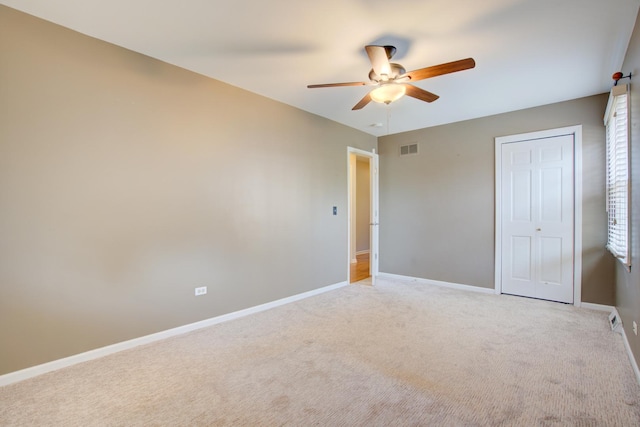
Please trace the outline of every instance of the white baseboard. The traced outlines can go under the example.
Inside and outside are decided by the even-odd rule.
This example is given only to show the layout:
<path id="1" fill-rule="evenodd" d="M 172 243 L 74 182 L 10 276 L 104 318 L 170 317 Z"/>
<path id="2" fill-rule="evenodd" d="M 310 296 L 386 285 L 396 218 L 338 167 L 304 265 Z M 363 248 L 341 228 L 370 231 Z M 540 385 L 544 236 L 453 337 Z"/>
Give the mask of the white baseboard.
<path id="1" fill-rule="evenodd" d="M 347 281 L 342 282 L 320 288 L 234 312 L 167 330 L 118 343 L 49 362 L 6 374 L 0 376 L 0 386 L 8 385 L 14 383 L 80 363 L 96 359 L 125 350 L 186 333 L 203 328 L 260 312 L 340 288 L 348 285 Z"/>
<path id="2" fill-rule="evenodd" d="M 640 384 L 640 370 L 636 361 L 628 340 L 624 327 L 619 327 L 619 333 L 622 335 L 625 348 L 630 361 L 631 365 L 636 377 L 638 384 Z M 614 311 L 620 320 L 620 318 L 617 309 L 613 308 L 613 312 Z"/>
<path id="3" fill-rule="evenodd" d="M 611 312 L 615 310 L 615 307 L 607 305 L 596 304 L 592 303 L 581 302 L 578 307 L 594 310 L 600 311 Z"/>
<path id="4" fill-rule="evenodd" d="M 370 250 L 361 250 L 356 252 L 356 256 L 359 255 L 369 254 L 370 252 Z"/>
<path id="5" fill-rule="evenodd" d="M 495 290 L 492 288 L 484 288 L 476 286 L 446 282 L 400 275 L 387 273 L 379 273 L 377 277 L 381 279 L 386 279 L 403 281 L 408 282 L 414 282 L 422 284 L 428 284 L 443 287 L 461 290 L 490 294 L 495 294 Z"/>

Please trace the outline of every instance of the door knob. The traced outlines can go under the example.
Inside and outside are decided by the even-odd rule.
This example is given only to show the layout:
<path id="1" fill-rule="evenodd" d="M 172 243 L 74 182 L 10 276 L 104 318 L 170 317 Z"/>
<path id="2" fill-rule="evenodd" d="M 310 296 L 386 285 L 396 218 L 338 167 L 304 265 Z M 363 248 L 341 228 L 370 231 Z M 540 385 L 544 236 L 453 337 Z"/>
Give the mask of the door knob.
<path id="1" fill-rule="evenodd" d="M 541 231 L 541 228 L 536 228 L 536 231 Z"/>

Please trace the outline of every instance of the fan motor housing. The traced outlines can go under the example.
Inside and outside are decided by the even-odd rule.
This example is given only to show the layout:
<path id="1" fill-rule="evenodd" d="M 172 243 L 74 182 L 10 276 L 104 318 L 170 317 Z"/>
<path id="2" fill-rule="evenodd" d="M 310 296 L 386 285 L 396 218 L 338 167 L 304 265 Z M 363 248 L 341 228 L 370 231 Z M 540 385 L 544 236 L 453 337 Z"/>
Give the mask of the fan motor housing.
<path id="1" fill-rule="evenodd" d="M 389 75 L 387 80 L 393 80 L 398 77 L 406 73 L 406 69 L 402 65 L 395 63 L 390 63 L 391 71 L 390 75 Z M 382 76 L 378 76 L 373 69 L 371 69 L 368 76 L 371 81 L 375 82 L 379 82 L 383 80 Z"/>

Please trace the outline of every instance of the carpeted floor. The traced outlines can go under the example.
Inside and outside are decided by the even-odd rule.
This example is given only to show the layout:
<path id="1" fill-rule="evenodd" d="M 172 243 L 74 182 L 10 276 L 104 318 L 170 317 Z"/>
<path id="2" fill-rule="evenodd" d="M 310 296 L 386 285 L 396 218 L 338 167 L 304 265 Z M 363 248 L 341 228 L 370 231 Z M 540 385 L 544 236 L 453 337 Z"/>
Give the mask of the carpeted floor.
<path id="1" fill-rule="evenodd" d="M 352 285 L 288 305 L 47 374 L 0 388 L 0 425 L 121 426 L 311 425 L 546 426 L 640 426 L 640 392 L 620 335 L 609 330 L 607 314 L 561 304 L 515 297 L 474 293 L 426 285 L 378 280 L 375 286 Z"/>

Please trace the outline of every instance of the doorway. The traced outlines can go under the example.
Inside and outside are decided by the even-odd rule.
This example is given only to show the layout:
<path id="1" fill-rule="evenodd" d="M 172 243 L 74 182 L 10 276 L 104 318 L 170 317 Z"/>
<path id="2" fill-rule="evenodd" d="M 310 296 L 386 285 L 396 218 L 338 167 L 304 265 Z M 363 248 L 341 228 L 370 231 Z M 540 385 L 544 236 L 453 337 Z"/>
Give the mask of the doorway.
<path id="1" fill-rule="evenodd" d="M 374 284 L 378 269 L 378 157 L 375 151 L 371 153 L 349 147 L 348 152 L 349 178 L 348 195 L 349 199 L 348 218 L 349 227 L 348 240 L 349 265 L 348 272 L 349 283 L 361 283 Z"/>
<path id="2" fill-rule="evenodd" d="M 580 300 L 581 257 L 575 255 L 581 253 L 581 187 L 580 183 L 581 157 L 581 127 L 574 127 L 496 138 L 496 292 L 536 298 L 578 305 Z"/>

